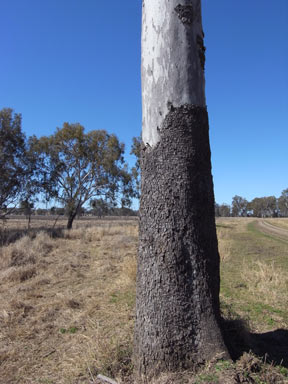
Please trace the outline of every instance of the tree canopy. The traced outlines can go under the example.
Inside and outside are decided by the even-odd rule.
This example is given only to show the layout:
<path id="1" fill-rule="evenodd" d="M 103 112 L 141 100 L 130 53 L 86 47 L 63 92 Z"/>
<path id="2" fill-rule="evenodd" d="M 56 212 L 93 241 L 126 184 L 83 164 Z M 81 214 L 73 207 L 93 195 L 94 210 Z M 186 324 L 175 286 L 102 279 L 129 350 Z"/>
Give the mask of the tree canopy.
<path id="1" fill-rule="evenodd" d="M 68 222 L 67 227 L 71 228 L 74 219 L 81 207 L 92 198 L 103 198 L 115 204 L 121 202 L 122 207 L 131 205 L 131 199 L 135 194 L 133 186 L 133 179 L 124 160 L 124 144 L 119 142 L 118 138 L 113 134 L 109 134 L 104 130 L 95 130 L 85 133 L 83 126 L 78 123 L 72 124 L 64 123 L 62 128 L 58 128 L 53 135 L 38 139 L 34 136 L 30 140 L 31 149 L 38 159 L 38 168 L 41 169 L 40 184 L 48 199 L 56 199 L 65 207 L 68 215 Z"/>
<path id="2" fill-rule="evenodd" d="M 283 216 L 288 216 L 288 188 L 284 190 L 283 190 L 281 195 L 278 200 L 278 207 Z"/>
<path id="3" fill-rule="evenodd" d="M 140 166 L 140 162 L 141 146 L 142 140 L 140 136 L 138 137 L 133 137 L 132 141 L 132 145 L 130 154 L 134 155 L 136 157 L 136 161 L 135 165 L 132 169 L 132 174 L 135 181 L 136 186 L 137 196 L 138 198 L 140 195 L 140 186 L 141 182 L 140 175 L 141 177 Z"/>
<path id="4" fill-rule="evenodd" d="M 232 202 L 232 206 L 225 204 L 220 205 L 215 202 L 215 215 L 219 217 L 227 217 L 231 216 L 236 217 L 263 217 L 261 218 L 270 217 L 288 217 L 288 189 L 284 189 L 279 199 L 274 196 L 255 197 L 253 200 L 249 201 L 242 197 L 237 195 L 233 197 Z"/>
<path id="5" fill-rule="evenodd" d="M 31 190 L 32 177 L 34 170 L 34 162 L 27 149 L 26 137 L 22 131 L 21 122 L 22 121 L 21 114 L 14 113 L 12 109 L 8 108 L 0 110 L 0 216 L 4 216 L 11 211 L 25 194 L 28 195 Z"/>

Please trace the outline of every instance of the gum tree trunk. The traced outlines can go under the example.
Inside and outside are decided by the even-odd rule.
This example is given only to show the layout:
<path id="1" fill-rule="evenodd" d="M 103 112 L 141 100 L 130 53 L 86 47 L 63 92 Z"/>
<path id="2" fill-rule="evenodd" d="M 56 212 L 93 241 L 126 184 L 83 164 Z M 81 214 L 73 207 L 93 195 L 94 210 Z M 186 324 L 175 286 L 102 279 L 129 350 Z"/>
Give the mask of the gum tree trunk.
<path id="1" fill-rule="evenodd" d="M 68 217 L 67 225 L 66 227 L 68 230 L 72 229 L 73 222 L 77 214 L 77 211 L 73 212 L 69 212 Z"/>
<path id="2" fill-rule="evenodd" d="M 202 28 L 200 0 L 143 0 L 142 57 L 143 122 L 141 160 L 142 180 L 140 210 L 140 238 L 137 279 L 135 343 L 135 368 L 138 379 L 147 382 L 162 372 L 171 372 L 194 368 L 217 355 L 222 358 L 229 357 L 219 327 L 219 258 L 215 225 L 213 184 L 211 170 L 208 117 L 206 108 L 204 70 L 205 61 L 204 34 Z"/>

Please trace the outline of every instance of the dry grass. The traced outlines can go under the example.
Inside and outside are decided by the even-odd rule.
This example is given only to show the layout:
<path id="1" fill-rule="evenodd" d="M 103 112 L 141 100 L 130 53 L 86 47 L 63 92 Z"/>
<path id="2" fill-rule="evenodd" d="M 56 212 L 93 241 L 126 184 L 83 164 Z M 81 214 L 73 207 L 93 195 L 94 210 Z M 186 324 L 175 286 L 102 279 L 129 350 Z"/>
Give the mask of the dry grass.
<path id="1" fill-rule="evenodd" d="M 219 225 L 217 227 L 218 247 L 219 252 L 221 261 L 225 261 L 231 257 L 231 255 L 233 248 L 233 241 L 232 243 L 230 232 L 231 234 L 231 227 L 226 227 Z"/>
<path id="2" fill-rule="evenodd" d="M 133 334 L 134 292 L 136 272 L 137 222 L 128 223 L 110 222 L 104 225 L 91 227 L 86 224 L 69 232 L 64 230 L 62 238 L 53 239 L 46 233 L 41 232 L 34 239 L 27 236 L 1 249 L 0 277 L 3 283 L 0 288 L 0 378 L 1 384 L 64 383 L 86 383 L 100 372 L 115 376 L 123 376 L 131 373 L 131 349 Z"/>
<path id="3" fill-rule="evenodd" d="M 61 223 L 53 238 L 46 231 L 32 232 L 11 244 L 0 248 L 0 372 L 0 384 L 67 384 L 94 383 L 98 373 L 116 378 L 119 383 L 128 384 L 132 369 L 131 359 L 133 339 L 136 267 L 136 257 L 138 237 L 137 221 L 88 221 L 75 223 L 75 229 L 66 232 Z M 222 297 L 224 305 L 246 317 L 253 316 L 248 322 L 252 328 L 261 332 L 285 326 L 287 285 L 287 270 L 283 266 L 285 247 L 281 242 L 261 236 L 247 229 L 253 221 L 249 219 L 221 219 L 216 221 L 222 265 Z M 250 354 L 240 360 L 235 364 L 219 361 L 209 363 L 200 373 L 187 372 L 179 376 L 174 374 L 163 376 L 151 384 L 185 384 L 217 383 L 229 384 L 242 382 L 253 383 L 284 383 L 278 368 L 271 373 L 270 366 L 262 363 Z M 271 319 L 270 307 L 266 305 L 264 316 L 257 306 L 259 302 L 273 305 L 273 323 L 266 323 L 266 311 Z M 37 223 L 42 230 L 44 224 Z"/>
<path id="4" fill-rule="evenodd" d="M 272 233 L 261 232 L 261 228 L 255 218 L 239 219 L 232 219 L 223 219 L 217 220 L 217 229 L 219 244 L 227 239 L 230 243 L 231 248 L 229 253 L 224 251 L 221 256 L 221 300 L 224 308 L 228 307 L 247 321 L 252 330 L 260 332 L 288 326 L 287 278 L 288 270 L 288 261 L 287 242 L 280 239 Z"/>
<path id="5" fill-rule="evenodd" d="M 35 264 L 37 260 L 42 257 L 47 255 L 56 245 L 52 238 L 46 233 L 41 232 L 36 235 L 35 239 L 32 238 L 26 235 L 14 243 L 1 249 L 0 268 L 3 269 L 9 267 L 23 266 L 29 264 Z"/>
<path id="6" fill-rule="evenodd" d="M 287 384 L 287 380 L 283 376 L 281 368 L 277 368 L 270 364 L 268 364 L 251 353 L 244 353 L 242 357 L 234 365 L 231 361 L 223 360 L 214 360 L 207 363 L 198 373 L 186 371 L 187 372 L 166 374 L 162 375 L 157 379 L 148 384 L 238 384 L 242 383 L 251 384 Z"/>
<path id="7" fill-rule="evenodd" d="M 218 241 L 218 246 L 220 257 L 222 262 L 229 260 L 230 257 L 233 257 L 234 251 L 234 245 L 233 236 L 238 234 L 245 230 L 247 223 L 251 221 L 251 219 L 227 218 L 217 218 L 216 224 Z"/>
<path id="8" fill-rule="evenodd" d="M 288 230 L 288 222 L 287 218 L 275 218 L 271 219 L 269 218 L 265 218 L 265 222 L 266 220 L 267 222 L 284 229 Z"/>
<path id="9" fill-rule="evenodd" d="M 275 306 L 281 307 L 287 305 L 287 296 L 278 293 L 283 292 L 288 292 L 288 271 L 275 266 L 274 262 L 268 264 L 262 261 L 258 260 L 251 263 L 243 262 L 243 266 L 241 272 L 243 282 L 246 286 L 250 294 L 264 303 Z"/>

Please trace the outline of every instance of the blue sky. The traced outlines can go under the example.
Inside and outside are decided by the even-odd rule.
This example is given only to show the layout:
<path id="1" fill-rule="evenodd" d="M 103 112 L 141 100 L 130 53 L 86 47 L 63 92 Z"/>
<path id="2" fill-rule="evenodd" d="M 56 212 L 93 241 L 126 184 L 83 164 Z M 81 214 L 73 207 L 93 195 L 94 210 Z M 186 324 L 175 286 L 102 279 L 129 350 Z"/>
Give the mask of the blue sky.
<path id="1" fill-rule="evenodd" d="M 133 158 L 128 155 L 132 137 L 140 134 L 141 126 L 140 44 L 141 26 L 141 0 L 110 1 L 86 0 L 2 0 L 0 4 L 0 37 L 1 49 L 0 72 L 0 108 L 10 107 L 23 116 L 23 129 L 28 136 L 34 134 L 38 136 L 51 134 L 65 122 L 80 122 L 87 130 L 102 129 L 115 133 L 126 144 L 128 161 L 132 164 Z M 288 151 L 288 44 L 288 0 L 268 0 L 216 1 L 202 0 L 206 50 L 206 92 L 210 126 L 213 171 L 216 201 L 230 203 L 235 193 L 249 199 L 262 196 L 273 195 L 279 196 L 282 190 L 288 187 L 287 157 Z"/>

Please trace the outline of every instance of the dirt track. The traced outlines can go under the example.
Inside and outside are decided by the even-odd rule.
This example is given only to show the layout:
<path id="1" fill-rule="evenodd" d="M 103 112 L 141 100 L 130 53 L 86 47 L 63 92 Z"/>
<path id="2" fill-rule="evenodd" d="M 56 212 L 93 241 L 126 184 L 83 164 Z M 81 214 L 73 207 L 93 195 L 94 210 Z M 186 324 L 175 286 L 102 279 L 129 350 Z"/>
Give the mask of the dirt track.
<path id="1" fill-rule="evenodd" d="M 258 229 L 262 232 L 284 240 L 288 241 L 288 230 L 279 227 L 267 222 L 268 221 L 260 220 L 257 223 L 257 225 Z"/>

